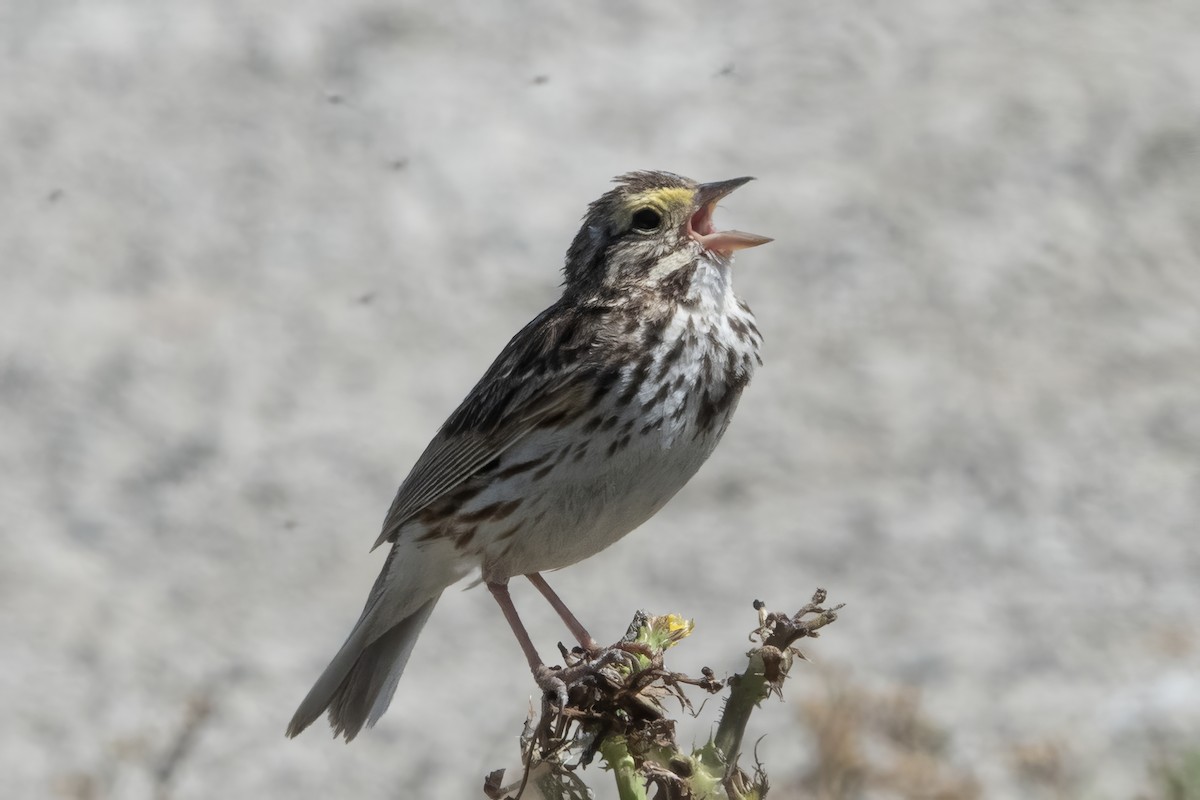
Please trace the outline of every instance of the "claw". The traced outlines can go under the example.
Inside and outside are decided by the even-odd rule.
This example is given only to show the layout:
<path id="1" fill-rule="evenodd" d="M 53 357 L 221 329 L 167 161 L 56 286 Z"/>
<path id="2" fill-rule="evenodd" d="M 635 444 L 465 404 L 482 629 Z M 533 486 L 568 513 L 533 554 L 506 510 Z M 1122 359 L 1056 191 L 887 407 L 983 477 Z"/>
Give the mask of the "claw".
<path id="1" fill-rule="evenodd" d="M 534 670 L 534 679 L 548 701 L 552 696 L 557 702 L 557 709 L 561 711 L 567 708 L 568 698 L 566 681 L 559 675 L 571 670 L 553 670 L 543 664 Z"/>
<path id="2" fill-rule="evenodd" d="M 610 649 L 599 652 L 590 663 L 593 670 L 597 670 L 615 663 L 626 660 L 629 654 L 619 650 Z"/>
<path id="3" fill-rule="evenodd" d="M 589 678 L 599 676 L 605 668 L 620 662 L 627 663 L 632 669 L 637 667 L 637 656 L 618 648 L 603 649 L 591 659 L 581 660 L 566 667 L 550 668 L 543 664 L 533 669 L 533 676 L 538 686 L 542 691 L 547 702 L 556 703 L 557 710 L 562 711 L 566 709 L 569 701 L 568 690 Z M 606 680 L 612 681 L 611 677 Z"/>

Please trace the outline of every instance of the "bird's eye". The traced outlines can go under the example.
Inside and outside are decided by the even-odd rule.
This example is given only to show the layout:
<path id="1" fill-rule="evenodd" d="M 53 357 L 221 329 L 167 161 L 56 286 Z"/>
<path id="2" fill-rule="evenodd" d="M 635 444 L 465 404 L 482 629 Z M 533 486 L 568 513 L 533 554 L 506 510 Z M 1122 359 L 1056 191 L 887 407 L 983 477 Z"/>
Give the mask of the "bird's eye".
<path id="1" fill-rule="evenodd" d="M 641 208 L 633 214 L 631 226 L 634 229 L 642 231 L 651 231 L 655 230 L 660 226 L 662 219 L 661 214 L 652 208 Z"/>

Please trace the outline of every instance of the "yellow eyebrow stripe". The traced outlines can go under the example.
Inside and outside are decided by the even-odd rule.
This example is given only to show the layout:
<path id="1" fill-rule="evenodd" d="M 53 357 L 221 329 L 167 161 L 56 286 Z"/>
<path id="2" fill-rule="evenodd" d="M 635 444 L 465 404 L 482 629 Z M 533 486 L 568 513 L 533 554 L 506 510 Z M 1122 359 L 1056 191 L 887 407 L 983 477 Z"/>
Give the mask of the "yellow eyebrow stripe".
<path id="1" fill-rule="evenodd" d="M 636 208 L 648 204 L 656 205 L 662 208 L 670 208 L 688 206 L 693 202 L 694 190 L 682 188 L 663 188 L 651 190 L 634 195 L 629 200 L 631 207 Z"/>

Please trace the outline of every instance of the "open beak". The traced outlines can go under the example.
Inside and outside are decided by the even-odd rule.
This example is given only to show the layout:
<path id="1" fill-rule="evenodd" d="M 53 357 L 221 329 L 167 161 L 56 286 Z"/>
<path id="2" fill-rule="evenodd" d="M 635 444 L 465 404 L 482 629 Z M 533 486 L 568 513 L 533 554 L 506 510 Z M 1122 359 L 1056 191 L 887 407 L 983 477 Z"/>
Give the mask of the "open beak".
<path id="1" fill-rule="evenodd" d="M 717 231 L 711 218 L 717 203 L 736 189 L 753 179 L 749 176 L 725 181 L 701 184 L 697 188 L 694 201 L 697 209 L 690 218 L 688 226 L 688 234 L 706 249 L 727 256 L 738 250 L 754 247 L 772 241 L 770 237 L 733 230 L 729 231 Z"/>

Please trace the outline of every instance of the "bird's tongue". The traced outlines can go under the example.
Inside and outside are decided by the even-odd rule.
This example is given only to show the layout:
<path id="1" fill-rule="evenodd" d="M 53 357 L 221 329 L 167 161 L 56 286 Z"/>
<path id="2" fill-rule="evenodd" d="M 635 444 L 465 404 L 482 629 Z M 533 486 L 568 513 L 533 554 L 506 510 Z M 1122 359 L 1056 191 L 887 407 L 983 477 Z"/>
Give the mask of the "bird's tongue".
<path id="1" fill-rule="evenodd" d="M 727 255 L 735 251 L 761 245 L 773 240 L 769 237 L 734 230 L 728 231 L 716 231 L 712 218 L 715 201 L 704 205 L 691 216 L 689 223 L 689 234 L 707 250 Z"/>

